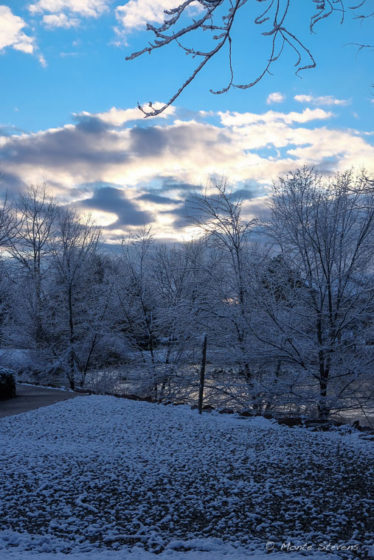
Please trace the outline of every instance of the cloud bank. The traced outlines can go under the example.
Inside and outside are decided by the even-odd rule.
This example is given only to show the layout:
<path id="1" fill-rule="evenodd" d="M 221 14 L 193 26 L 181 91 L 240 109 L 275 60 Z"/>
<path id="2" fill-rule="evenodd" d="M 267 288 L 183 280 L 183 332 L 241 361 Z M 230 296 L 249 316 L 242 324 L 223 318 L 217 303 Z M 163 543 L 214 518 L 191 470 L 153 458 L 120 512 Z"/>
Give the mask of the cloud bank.
<path id="1" fill-rule="evenodd" d="M 192 211 L 191 194 L 207 186 L 211 178 L 226 177 L 250 211 L 260 211 L 272 183 L 280 174 L 307 164 L 329 173 L 353 167 L 359 169 L 365 166 L 370 173 L 374 173 L 374 149 L 372 136 L 353 130 L 334 128 L 334 114 L 319 108 L 288 112 L 268 111 L 263 113 L 237 112 L 198 112 L 190 119 L 182 118 L 183 113 L 172 107 L 164 119 L 144 120 L 136 108 L 115 108 L 96 114 L 85 112 L 74 115 L 74 123 L 34 133 L 6 134 L 0 137 L 0 187 L 5 190 L 23 189 L 24 185 L 45 182 L 50 185 L 58 201 L 76 205 L 83 211 L 92 213 L 106 228 L 107 236 L 120 236 L 126 230 L 152 224 L 157 237 L 179 238 L 184 235 L 188 237 Z"/>

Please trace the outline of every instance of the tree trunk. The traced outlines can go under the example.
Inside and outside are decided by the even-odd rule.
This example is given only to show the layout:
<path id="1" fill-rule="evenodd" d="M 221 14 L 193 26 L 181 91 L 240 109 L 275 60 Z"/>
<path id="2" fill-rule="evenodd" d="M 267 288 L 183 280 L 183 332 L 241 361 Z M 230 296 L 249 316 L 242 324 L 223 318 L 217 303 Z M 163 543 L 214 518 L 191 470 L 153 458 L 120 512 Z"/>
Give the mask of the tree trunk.
<path id="1" fill-rule="evenodd" d="M 75 368 L 74 343 L 74 327 L 73 312 L 72 291 L 72 287 L 69 283 L 68 292 L 68 302 L 69 324 L 69 342 L 70 344 L 69 361 L 70 372 L 69 377 L 70 387 L 73 391 L 75 388 Z"/>
<path id="2" fill-rule="evenodd" d="M 319 383 L 320 389 L 318 408 L 318 419 L 322 421 L 327 421 L 330 411 L 329 407 L 327 403 L 327 387 L 328 375 L 324 370 L 323 375 L 320 379 Z"/>

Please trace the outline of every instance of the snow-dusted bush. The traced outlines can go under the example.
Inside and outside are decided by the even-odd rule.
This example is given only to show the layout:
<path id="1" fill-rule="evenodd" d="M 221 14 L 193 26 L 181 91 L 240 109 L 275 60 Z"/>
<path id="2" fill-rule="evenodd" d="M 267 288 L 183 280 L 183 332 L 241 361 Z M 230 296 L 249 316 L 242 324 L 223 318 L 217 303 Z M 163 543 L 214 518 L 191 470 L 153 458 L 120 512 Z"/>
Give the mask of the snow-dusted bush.
<path id="1" fill-rule="evenodd" d="M 16 396 L 16 388 L 14 374 L 10 369 L 0 368 L 0 400 L 3 400 L 13 398 Z"/>

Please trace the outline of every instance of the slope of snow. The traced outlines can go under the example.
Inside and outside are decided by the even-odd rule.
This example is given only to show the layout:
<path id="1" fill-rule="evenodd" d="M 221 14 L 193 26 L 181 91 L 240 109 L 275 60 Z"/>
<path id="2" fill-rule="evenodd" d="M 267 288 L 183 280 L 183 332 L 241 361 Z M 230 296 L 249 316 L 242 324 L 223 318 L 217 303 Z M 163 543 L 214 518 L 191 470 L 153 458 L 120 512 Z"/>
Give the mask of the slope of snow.
<path id="1" fill-rule="evenodd" d="M 90 396 L 63 402 L 20 415 L 0 420 L 1 473 L 0 538 L 1 558 L 47 560 L 65 558 L 80 560 L 108 560 L 131 559 L 165 558 L 241 560 L 245 558 L 294 560 L 306 556 L 314 560 L 367 555 L 367 548 L 373 541 L 370 525 L 373 502 L 369 497 L 374 478 L 374 466 L 372 444 L 347 428 L 328 433 L 316 433 L 300 428 L 290 429 L 263 418 L 243 419 L 215 414 L 200 415 L 186 407 L 164 406 L 100 396 Z"/>

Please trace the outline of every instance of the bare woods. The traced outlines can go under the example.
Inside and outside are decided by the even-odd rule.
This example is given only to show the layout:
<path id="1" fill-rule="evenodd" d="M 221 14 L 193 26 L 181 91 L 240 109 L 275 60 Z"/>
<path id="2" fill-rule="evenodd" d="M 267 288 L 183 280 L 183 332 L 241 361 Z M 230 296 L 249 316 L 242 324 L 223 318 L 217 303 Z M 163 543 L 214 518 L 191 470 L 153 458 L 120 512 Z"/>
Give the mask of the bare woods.
<path id="1" fill-rule="evenodd" d="M 126 239 L 116 252 L 107 252 L 101 242 L 102 234 L 89 219 L 84 221 L 72 210 L 57 206 L 44 187 L 31 188 L 15 201 L 5 200 L 0 213 L 0 242 L 2 247 L 0 321 L 2 354 L 13 356 L 15 365 L 20 354 L 31 356 L 28 364 L 17 365 L 19 373 L 41 369 L 48 380 L 64 379 L 72 388 L 85 385 L 95 374 L 102 383 L 124 383 L 159 401 L 187 401 L 197 395 L 202 339 L 207 334 L 206 398 L 224 405 L 245 407 L 256 412 L 296 412 L 324 419 L 335 411 L 364 410 L 373 402 L 374 319 L 374 184 L 363 174 L 357 176 L 349 172 L 326 178 L 306 167 L 282 178 L 275 184 L 264 221 L 246 219 L 246 205 L 232 196 L 224 183 L 195 198 L 194 204 L 201 236 L 185 244 L 159 244 L 148 231 Z"/>

